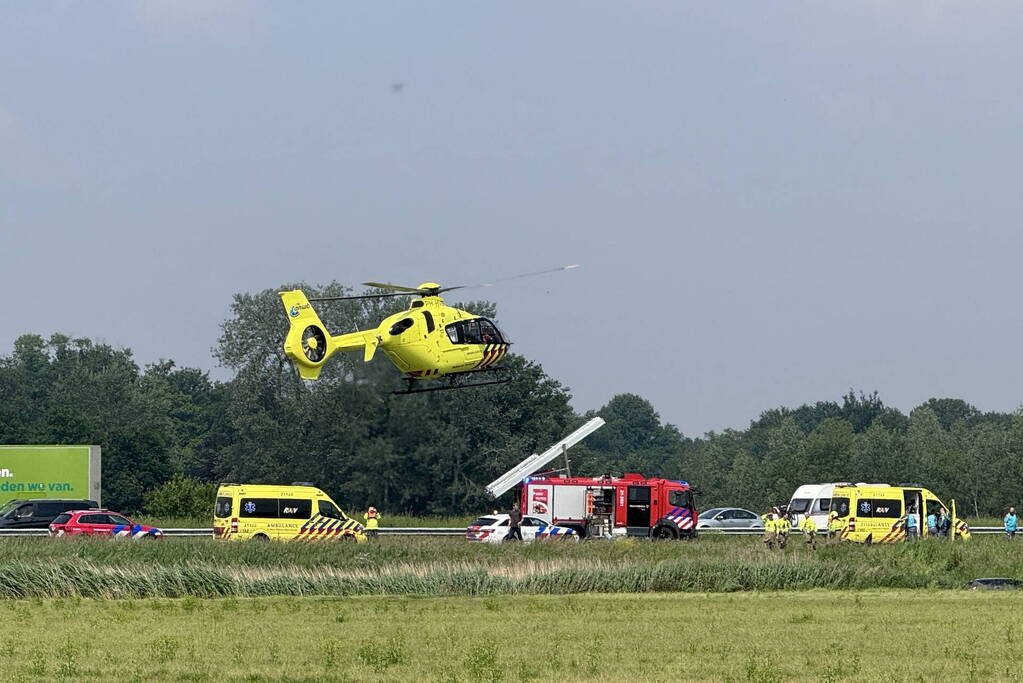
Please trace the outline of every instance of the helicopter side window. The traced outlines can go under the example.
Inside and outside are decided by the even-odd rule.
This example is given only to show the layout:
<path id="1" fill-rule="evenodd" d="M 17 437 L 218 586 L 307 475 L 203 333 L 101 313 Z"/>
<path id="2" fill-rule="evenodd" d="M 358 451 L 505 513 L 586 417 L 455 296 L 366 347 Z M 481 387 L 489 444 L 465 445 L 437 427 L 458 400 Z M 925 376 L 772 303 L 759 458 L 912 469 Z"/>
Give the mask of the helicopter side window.
<path id="1" fill-rule="evenodd" d="M 426 322 L 427 332 L 431 333 L 435 330 L 435 326 L 432 314 L 428 311 L 424 310 L 422 313 Z"/>
<path id="2" fill-rule="evenodd" d="M 473 319 L 471 320 L 465 320 L 450 324 L 445 328 L 450 340 L 456 344 L 477 344 L 492 343 L 495 338 L 499 340 L 500 338 L 494 327 L 489 321 Z M 484 336 L 483 329 L 486 329 L 486 335 L 492 341 L 483 342 Z"/>
<path id="3" fill-rule="evenodd" d="M 470 320 L 461 322 L 462 343 L 471 344 L 482 344 L 479 326 L 476 320 Z"/>
<path id="4" fill-rule="evenodd" d="M 495 325 L 488 320 L 484 319 L 478 320 L 480 331 L 481 343 L 487 344 L 492 343 L 500 343 L 502 340 L 501 336 Z"/>
<path id="5" fill-rule="evenodd" d="M 396 336 L 401 334 L 408 329 L 414 324 L 412 318 L 403 318 L 392 325 L 389 331 L 389 335 Z"/>

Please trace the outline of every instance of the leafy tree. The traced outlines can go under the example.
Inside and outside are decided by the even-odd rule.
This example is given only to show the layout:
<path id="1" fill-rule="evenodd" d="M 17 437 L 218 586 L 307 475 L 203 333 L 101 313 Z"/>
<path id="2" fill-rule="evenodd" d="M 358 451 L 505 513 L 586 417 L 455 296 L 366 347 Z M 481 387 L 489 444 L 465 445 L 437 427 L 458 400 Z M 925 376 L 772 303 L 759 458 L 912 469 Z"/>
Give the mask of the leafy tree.
<path id="1" fill-rule="evenodd" d="M 932 398 L 922 405 L 934 412 L 942 428 L 948 432 L 957 422 L 972 422 L 981 416 L 980 410 L 960 399 L 945 398 L 941 399 Z"/>
<path id="2" fill-rule="evenodd" d="M 207 373 L 166 360 L 140 370 L 129 350 L 63 335 L 18 337 L 9 356 L 0 357 L 0 443 L 98 443 L 104 448 L 104 500 L 128 513 L 142 506 L 168 514 L 209 508 L 199 503 L 218 481 L 263 483 L 314 482 L 350 509 L 373 505 L 391 511 L 450 513 L 472 512 L 498 504 L 486 498 L 483 486 L 529 454 L 546 448 L 590 417 L 600 414 L 608 424 L 570 452 L 573 474 L 596 476 L 628 471 L 688 480 L 702 491 L 701 506 L 740 505 L 755 509 L 786 500 L 798 484 L 825 481 L 919 482 L 972 513 L 994 514 L 1023 499 L 1023 414 L 983 413 L 959 398 L 932 398 L 907 416 L 883 404 L 879 395 L 849 392 L 841 400 L 767 409 L 744 430 L 724 430 L 692 440 L 661 420 L 653 405 L 636 394 L 618 394 L 599 409 L 579 416 L 569 407 L 570 392 L 530 360 L 511 354 L 504 361 L 512 381 L 490 388 L 397 397 L 389 393 L 402 385 L 398 374 L 383 353 L 368 364 L 352 353 L 333 358 L 315 384 L 301 381 L 280 346 L 289 326 L 276 292 L 290 286 L 236 295 L 213 355 L 233 374 L 226 382 L 213 381 Z M 328 330 L 336 333 L 373 326 L 386 315 L 406 308 L 408 299 L 396 298 L 325 303 L 317 309 Z M 321 287 L 300 286 L 312 295 L 344 295 L 351 291 L 332 282 Z M 490 302 L 471 302 L 458 306 L 494 318 L 497 312 Z"/>

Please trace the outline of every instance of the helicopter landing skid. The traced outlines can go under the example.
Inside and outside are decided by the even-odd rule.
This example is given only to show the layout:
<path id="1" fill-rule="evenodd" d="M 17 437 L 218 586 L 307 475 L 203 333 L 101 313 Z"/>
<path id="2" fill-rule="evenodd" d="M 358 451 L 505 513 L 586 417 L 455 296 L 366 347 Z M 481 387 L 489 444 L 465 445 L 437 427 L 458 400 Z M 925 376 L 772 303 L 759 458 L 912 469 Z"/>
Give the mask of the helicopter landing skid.
<path id="1" fill-rule="evenodd" d="M 404 395 L 442 391 L 503 384 L 510 381 L 512 377 L 507 377 L 500 379 L 481 382 L 461 383 L 457 381 L 457 378 L 475 374 L 482 372 L 496 372 L 503 375 L 502 368 L 489 368 L 485 370 L 475 370 L 453 374 L 448 377 L 448 384 L 441 386 L 437 386 L 418 389 L 413 388 L 418 381 L 410 378 L 404 378 L 408 385 L 405 390 L 395 391 L 390 392 L 393 395 Z"/>

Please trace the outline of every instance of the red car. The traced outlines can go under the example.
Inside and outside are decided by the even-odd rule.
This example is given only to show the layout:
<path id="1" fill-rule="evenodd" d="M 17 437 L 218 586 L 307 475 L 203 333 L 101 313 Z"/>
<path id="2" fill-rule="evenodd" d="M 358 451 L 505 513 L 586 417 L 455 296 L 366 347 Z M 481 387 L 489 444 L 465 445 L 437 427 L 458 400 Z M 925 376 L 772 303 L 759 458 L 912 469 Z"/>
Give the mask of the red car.
<path id="1" fill-rule="evenodd" d="M 58 515 L 49 526 L 49 537 L 91 535 L 106 536 L 116 538 L 131 538 L 135 540 L 163 538 L 163 532 L 157 528 L 136 524 L 126 517 L 118 513 L 105 510 L 90 509 L 70 511 Z"/>

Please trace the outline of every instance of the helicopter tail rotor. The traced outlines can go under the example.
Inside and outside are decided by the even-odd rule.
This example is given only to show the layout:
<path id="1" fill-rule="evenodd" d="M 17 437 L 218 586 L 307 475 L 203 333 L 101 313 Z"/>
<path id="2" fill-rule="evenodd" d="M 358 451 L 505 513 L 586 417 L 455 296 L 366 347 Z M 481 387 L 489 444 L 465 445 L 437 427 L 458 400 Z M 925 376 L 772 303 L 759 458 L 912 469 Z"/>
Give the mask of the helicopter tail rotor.
<path id="1" fill-rule="evenodd" d="M 289 319 L 290 329 L 284 344 L 284 352 L 295 364 L 302 378 L 312 380 L 319 376 L 323 362 L 336 350 L 333 341 L 303 292 L 299 290 L 280 292 L 281 299 Z"/>
<path id="2" fill-rule="evenodd" d="M 323 329 L 314 324 L 306 327 L 302 334 L 302 349 L 305 356 L 310 362 L 315 363 L 322 361 L 326 353 L 326 336 Z"/>

